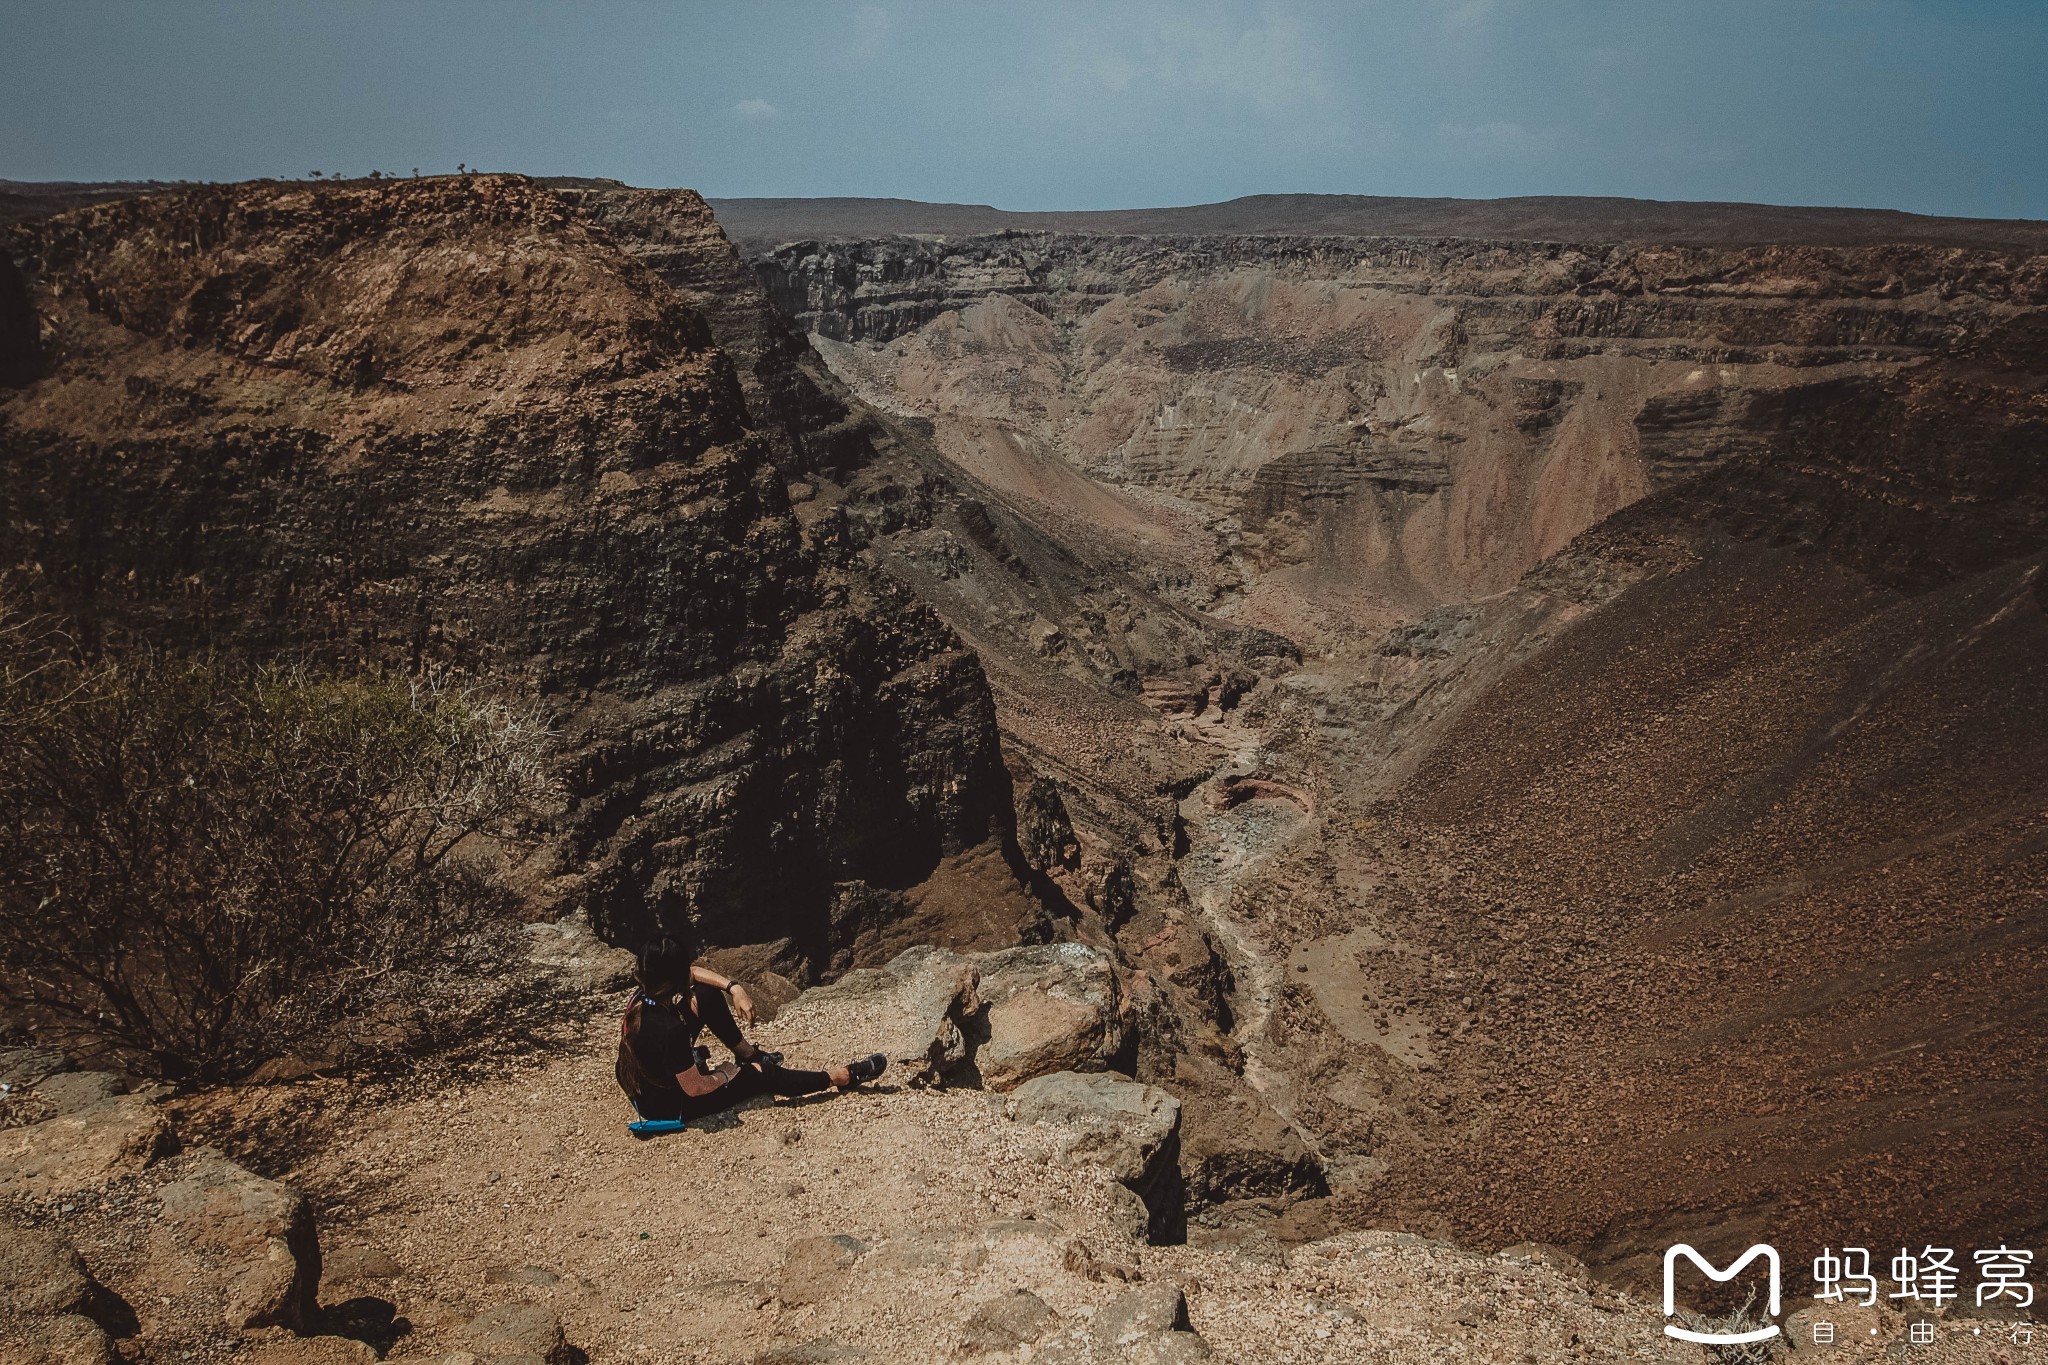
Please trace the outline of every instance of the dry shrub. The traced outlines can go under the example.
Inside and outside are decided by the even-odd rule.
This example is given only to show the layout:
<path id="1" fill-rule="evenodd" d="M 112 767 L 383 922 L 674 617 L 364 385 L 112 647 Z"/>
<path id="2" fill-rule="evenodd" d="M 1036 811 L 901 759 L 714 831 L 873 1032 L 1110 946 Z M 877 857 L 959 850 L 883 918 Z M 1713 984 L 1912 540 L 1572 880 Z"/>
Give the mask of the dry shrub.
<path id="1" fill-rule="evenodd" d="M 549 793 L 544 729 L 531 714 L 471 695 L 401 679 L 320 675 L 300 670 L 153 654 L 83 665 L 68 656 L 61 639 L 16 620 L 0 634 L 0 991 L 15 1009 L 112 1048 L 129 1067 L 169 1077 L 234 1080 L 361 1009 L 395 975 L 426 965 L 508 902 L 495 872 L 508 842 L 527 841 Z"/>

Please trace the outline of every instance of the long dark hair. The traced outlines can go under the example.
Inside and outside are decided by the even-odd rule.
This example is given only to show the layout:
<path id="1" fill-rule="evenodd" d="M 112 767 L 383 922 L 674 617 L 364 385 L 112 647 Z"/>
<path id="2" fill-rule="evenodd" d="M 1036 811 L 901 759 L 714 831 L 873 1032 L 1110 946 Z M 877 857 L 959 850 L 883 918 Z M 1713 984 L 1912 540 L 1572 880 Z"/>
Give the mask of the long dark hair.
<path id="1" fill-rule="evenodd" d="M 690 990 L 690 970 L 695 958 L 693 944 L 671 932 L 648 941 L 639 952 L 636 967 L 636 981 L 644 995 L 659 1000 Z"/>

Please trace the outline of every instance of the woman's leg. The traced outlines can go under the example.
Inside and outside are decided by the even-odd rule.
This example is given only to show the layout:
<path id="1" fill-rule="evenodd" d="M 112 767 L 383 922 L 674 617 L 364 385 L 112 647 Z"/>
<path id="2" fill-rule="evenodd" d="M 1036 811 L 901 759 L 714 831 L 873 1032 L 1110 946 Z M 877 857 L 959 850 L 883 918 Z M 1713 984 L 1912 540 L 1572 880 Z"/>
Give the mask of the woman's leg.
<path id="1" fill-rule="evenodd" d="M 692 1119 L 727 1109 L 747 1099 L 763 1094 L 790 1095 L 810 1094 L 830 1088 L 834 1083 L 828 1073 L 821 1071 L 790 1070 L 771 1064 L 749 1064 L 741 1064 L 735 1079 L 705 1095 L 685 1098 L 682 1118 Z"/>
<path id="2" fill-rule="evenodd" d="M 835 1083 L 826 1071 L 789 1069 L 773 1063 L 750 1063 L 742 1065 L 740 1075 L 733 1084 L 738 1084 L 753 1076 L 759 1078 L 754 1083 L 757 1093 L 770 1093 L 783 1096 L 796 1096 L 815 1093 L 832 1087 Z"/>
<path id="3" fill-rule="evenodd" d="M 732 1012 L 725 992 L 699 982 L 693 986 L 691 998 L 691 1011 L 704 1026 L 739 1058 L 743 1059 L 751 1055 L 754 1049 L 744 1036 L 738 1022 Z"/>

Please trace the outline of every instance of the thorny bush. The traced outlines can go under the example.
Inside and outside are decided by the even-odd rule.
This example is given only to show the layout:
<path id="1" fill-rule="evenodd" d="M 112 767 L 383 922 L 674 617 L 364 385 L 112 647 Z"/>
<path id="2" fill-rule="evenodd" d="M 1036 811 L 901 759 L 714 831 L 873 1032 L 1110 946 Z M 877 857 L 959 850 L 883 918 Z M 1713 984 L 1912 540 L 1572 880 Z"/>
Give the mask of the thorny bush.
<path id="1" fill-rule="evenodd" d="M 306 1039 L 328 1035 L 506 905 L 497 871 L 511 846 L 530 840 L 551 794 L 544 728 L 532 714 L 483 698 L 402 679 L 342 676 L 155 654 L 85 664 L 70 656 L 63 638 L 16 615 L 0 623 L 0 994 L 13 1011 L 113 1049 L 129 1067 L 163 1076 L 211 1081 L 241 1078 Z"/>

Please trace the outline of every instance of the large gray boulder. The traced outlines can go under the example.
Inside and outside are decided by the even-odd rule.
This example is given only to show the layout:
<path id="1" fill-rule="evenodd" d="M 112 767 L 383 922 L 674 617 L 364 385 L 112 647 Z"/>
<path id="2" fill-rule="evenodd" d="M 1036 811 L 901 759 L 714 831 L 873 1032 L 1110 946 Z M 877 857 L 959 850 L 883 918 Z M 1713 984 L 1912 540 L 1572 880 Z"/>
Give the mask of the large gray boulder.
<path id="1" fill-rule="evenodd" d="M 976 960 L 980 977 L 978 992 L 984 1008 L 974 1062 L 984 1087 L 1004 1092 L 1034 1077 L 1061 1071 L 1106 1071 L 1124 1054 L 1131 1030 L 1130 1007 L 1108 952 L 1078 942 L 1027 946 L 980 955 Z"/>
<path id="2" fill-rule="evenodd" d="M 1132 1287 L 1099 1310 L 1089 1327 L 1093 1343 L 1104 1358 L 1161 1365 L 1171 1362 L 1206 1360 L 1214 1354 L 1190 1326 L 1184 1295 L 1178 1286 L 1162 1281 Z"/>
<path id="3" fill-rule="evenodd" d="M 512 1302 L 488 1308 L 469 1323 L 460 1334 L 469 1355 L 479 1365 L 567 1365 L 573 1356 L 558 1318 L 545 1306 L 529 1302 Z"/>
<path id="4" fill-rule="evenodd" d="M 0 1049 L 0 1086 L 12 1090 L 35 1085 L 50 1076 L 70 1070 L 71 1063 L 64 1053 L 55 1049 L 31 1046 Z"/>
<path id="5" fill-rule="evenodd" d="M 126 1084 L 120 1077 L 111 1073 L 94 1071 L 56 1073 L 35 1084 L 32 1092 L 53 1117 L 82 1112 L 126 1091 Z"/>
<path id="6" fill-rule="evenodd" d="M 829 1065 L 877 1050 L 888 1056 L 894 1077 L 914 1087 L 962 1080 L 1005 1091 L 1035 1076 L 1056 1072 L 1106 1070 L 1125 1056 L 1132 1037 L 1131 1008 L 1108 953 L 1081 943 L 1035 945 L 969 956 L 926 945 L 909 949 L 880 969 L 853 970 L 836 982 L 804 992 L 759 1032 L 763 1040 L 810 1065 Z"/>
<path id="7" fill-rule="evenodd" d="M 0 1226 L 0 1301 L 14 1312 L 37 1316 L 85 1313 L 94 1296 L 95 1284 L 70 1240 L 55 1231 Z"/>
<path id="8" fill-rule="evenodd" d="M 607 945 L 594 934 L 586 916 L 578 911 L 558 920 L 526 925 L 528 960 L 556 977 L 565 987 L 582 992 L 605 992 L 624 988 L 632 979 L 636 962 L 632 951 Z"/>
<path id="9" fill-rule="evenodd" d="M 1059 1326 L 1060 1315 L 1035 1294 L 1026 1289 L 1019 1288 L 1006 1295 L 983 1303 L 968 1319 L 961 1336 L 960 1354 L 973 1357 L 1012 1351 L 1039 1341 Z"/>
<path id="10" fill-rule="evenodd" d="M 139 1096 L 121 1094 L 35 1124 L 0 1131 L 0 1193 L 46 1197 L 92 1186 L 144 1169 L 173 1146 L 170 1126 L 154 1104 Z"/>
<path id="11" fill-rule="evenodd" d="M 313 1218 L 304 1197 L 286 1185 L 256 1175 L 209 1148 L 197 1152 L 190 1174 L 159 1191 L 163 1214 L 156 1234 L 152 1270 L 166 1294 L 197 1293 L 217 1297 L 220 1314 L 228 1326 L 239 1329 L 279 1326 L 305 1332 L 314 1321 L 321 1261 Z"/>
<path id="12" fill-rule="evenodd" d="M 1180 1102 L 1166 1091 L 1114 1073 L 1061 1072 L 1028 1080 L 1013 1093 L 1010 1110 L 1015 1121 L 1052 1126 L 1057 1132 L 1056 1149 L 1066 1163 L 1101 1165 L 1143 1200 L 1148 1213 L 1148 1231 L 1153 1241 L 1176 1241 L 1185 1231 L 1185 1196 L 1179 1172 Z"/>
<path id="13" fill-rule="evenodd" d="M 980 1012 L 975 961 L 940 948 L 920 947 L 907 950 L 882 968 L 854 970 L 832 984 L 811 989 L 784 1008 L 758 1035 L 770 1046 L 791 1052 L 793 1065 L 828 1066 L 879 1050 L 888 1057 L 893 1078 L 915 1087 L 940 1083 L 966 1060 L 968 1052 L 967 1024 Z"/>

